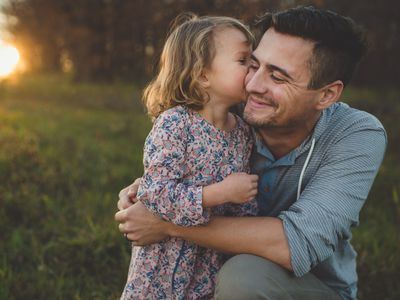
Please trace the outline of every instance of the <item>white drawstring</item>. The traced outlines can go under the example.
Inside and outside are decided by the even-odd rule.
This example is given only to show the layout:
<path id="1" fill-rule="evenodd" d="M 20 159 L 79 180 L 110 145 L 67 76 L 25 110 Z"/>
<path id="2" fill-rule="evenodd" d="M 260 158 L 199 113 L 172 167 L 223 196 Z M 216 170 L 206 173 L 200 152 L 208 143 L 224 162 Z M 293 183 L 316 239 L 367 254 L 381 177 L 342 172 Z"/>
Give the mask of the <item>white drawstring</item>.
<path id="1" fill-rule="evenodd" d="M 302 182 L 304 174 L 310 159 L 313 151 L 314 149 L 315 142 L 315 138 L 313 138 L 312 141 L 308 155 L 302 169 L 299 180 L 297 192 L 297 200 L 299 199 L 300 195 Z"/>

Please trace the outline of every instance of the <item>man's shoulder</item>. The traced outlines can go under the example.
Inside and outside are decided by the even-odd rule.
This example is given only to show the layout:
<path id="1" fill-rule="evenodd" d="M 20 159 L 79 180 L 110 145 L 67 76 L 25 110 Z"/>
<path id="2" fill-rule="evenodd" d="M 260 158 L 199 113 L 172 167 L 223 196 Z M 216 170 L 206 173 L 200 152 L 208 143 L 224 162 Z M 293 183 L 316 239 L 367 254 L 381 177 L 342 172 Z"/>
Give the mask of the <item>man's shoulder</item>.
<path id="1" fill-rule="evenodd" d="M 346 130 L 354 129 L 352 130 L 363 129 L 371 129 L 380 130 L 384 131 L 384 127 L 377 117 L 365 111 L 355 108 L 354 108 L 347 104 L 342 102 L 340 102 L 333 105 L 326 110 L 326 114 L 329 121 L 330 125 L 335 127 L 339 126 Z"/>

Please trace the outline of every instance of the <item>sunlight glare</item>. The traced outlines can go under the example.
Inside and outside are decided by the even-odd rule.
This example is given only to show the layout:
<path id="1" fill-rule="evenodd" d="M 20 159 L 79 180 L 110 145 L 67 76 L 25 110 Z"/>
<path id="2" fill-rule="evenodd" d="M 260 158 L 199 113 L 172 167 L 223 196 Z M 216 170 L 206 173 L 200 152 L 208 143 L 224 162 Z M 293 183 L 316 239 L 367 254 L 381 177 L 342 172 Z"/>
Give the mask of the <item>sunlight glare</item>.
<path id="1" fill-rule="evenodd" d="M 0 77 L 5 77 L 10 75 L 16 68 L 20 59 L 20 56 L 18 50 L 14 47 L 10 45 L 2 44 L 0 44 Z"/>

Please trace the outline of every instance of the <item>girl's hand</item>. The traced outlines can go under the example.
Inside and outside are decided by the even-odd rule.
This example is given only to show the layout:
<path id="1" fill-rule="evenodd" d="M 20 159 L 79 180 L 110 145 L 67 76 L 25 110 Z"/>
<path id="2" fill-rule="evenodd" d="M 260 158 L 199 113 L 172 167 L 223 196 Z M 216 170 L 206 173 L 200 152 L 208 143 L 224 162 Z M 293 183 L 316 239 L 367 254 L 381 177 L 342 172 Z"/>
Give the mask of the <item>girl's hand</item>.
<path id="1" fill-rule="evenodd" d="M 219 183 L 221 191 L 224 195 L 224 199 L 228 202 L 239 204 L 251 201 L 257 194 L 258 180 L 258 176 L 253 174 L 249 174 L 242 172 L 238 173 L 233 173 L 227 176 L 224 180 Z"/>

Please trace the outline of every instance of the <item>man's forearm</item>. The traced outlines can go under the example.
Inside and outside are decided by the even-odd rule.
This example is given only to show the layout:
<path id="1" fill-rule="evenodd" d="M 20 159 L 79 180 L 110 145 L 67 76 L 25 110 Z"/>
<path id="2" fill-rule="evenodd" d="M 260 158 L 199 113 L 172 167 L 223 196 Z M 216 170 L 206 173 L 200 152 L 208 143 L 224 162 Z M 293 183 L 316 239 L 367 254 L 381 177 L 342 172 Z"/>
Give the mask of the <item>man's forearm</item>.
<path id="1" fill-rule="evenodd" d="M 167 230 L 169 235 L 191 241 L 204 247 L 211 248 L 227 253 L 234 254 L 246 253 L 261 256 L 274 262 L 291 271 L 290 253 L 288 245 L 281 220 L 277 218 L 267 217 L 213 217 L 209 224 L 204 226 L 184 227 L 169 224 Z"/>
<path id="2" fill-rule="evenodd" d="M 115 218 L 119 223 L 119 231 L 126 233 L 128 238 L 138 246 L 151 244 L 160 241 L 168 236 L 176 237 L 191 241 L 205 247 L 212 248 L 227 253 L 236 254 L 245 253 L 257 255 L 270 260 L 291 271 L 291 265 L 289 249 L 281 219 L 269 217 L 213 217 L 207 225 L 201 226 L 181 227 L 162 220 L 157 216 L 152 214 L 140 201 L 116 213 Z"/>

